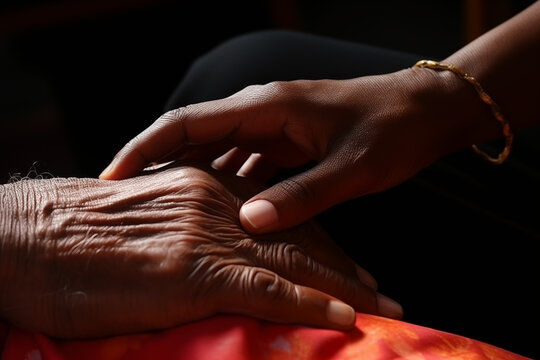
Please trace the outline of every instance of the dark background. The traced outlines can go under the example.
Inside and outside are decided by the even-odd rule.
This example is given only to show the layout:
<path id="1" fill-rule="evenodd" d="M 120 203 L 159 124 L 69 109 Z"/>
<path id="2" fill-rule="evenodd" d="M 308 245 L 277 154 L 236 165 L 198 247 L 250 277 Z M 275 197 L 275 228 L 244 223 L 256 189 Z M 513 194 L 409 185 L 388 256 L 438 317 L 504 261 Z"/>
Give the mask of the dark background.
<path id="1" fill-rule="evenodd" d="M 276 1 L 224 2 L 166 0 L 10 1 L 3 0 L 0 4 L 0 153 L 0 183 L 7 182 L 11 176 L 35 175 L 44 172 L 57 176 L 96 177 L 120 147 L 147 126 L 162 113 L 166 100 L 194 59 L 226 39 L 245 32 L 273 28 L 297 29 L 420 54 L 433 58 L 443 58 L 484 32 L 520 11 L 534 1 L 501 0 L 491 1 L 474 0 L 429 2 L 423 1 Z M 425 312 L 413 303 L 407 306 L 422 316 L 411 319 L 417 323 L 465 335 L 525 354 L 533 354 L 531 329 L 506 329 L 503 335 L 488 311 L 475 318 L 475 309 L 452 321 L 452 309 L 439 308 L 433 303 Z M 445 246 L 434 242 L 426 251 L 435 253 Z M 426 304 L 429 300 L 423 299 L 418 304 Z M 459 288 L 461 284 L 448 284 Z"/>

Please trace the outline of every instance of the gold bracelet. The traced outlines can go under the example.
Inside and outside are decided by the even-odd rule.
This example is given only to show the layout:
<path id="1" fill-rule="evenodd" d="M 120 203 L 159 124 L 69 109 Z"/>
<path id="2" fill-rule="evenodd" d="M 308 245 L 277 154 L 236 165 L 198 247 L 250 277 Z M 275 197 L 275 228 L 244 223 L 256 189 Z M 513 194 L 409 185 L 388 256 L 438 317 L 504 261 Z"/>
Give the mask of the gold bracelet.
<path id="1" fill-rule="evenodd" d="M 466 81 L 474 87 L 483 102 L 489 106 L 494 116 L 502 127 L 502 131 L 505 137 L 505 146 L 501 153 L 495 158 L 482 151 L 474 143 L 472 146 L 473 150 L 480 156 L 486 160 L 494 164 L 502 164 L 508 157 L 512 148 L 513 138 L 513 133 L 510 128 L 510 125 L 501 112 L 499 107 L 487 93 L 483 89 L 476 79 L 465 72 L 456 66 L 437 62 L 438 61 L 426 60 L 420 60 L 413 66 L 428 68 L 436 70 L 447 70 L 452 72 L 462 79 Z"/>

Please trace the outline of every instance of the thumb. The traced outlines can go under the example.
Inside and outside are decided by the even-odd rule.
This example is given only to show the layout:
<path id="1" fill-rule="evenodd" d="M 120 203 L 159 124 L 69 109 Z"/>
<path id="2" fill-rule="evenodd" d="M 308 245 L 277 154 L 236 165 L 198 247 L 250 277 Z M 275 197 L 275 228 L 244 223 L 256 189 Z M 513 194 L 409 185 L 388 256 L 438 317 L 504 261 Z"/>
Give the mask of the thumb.
<path id="1" fill-rule="evenodd" d="M 329 171 L 323 162 L 300 174 L 286 179 L 259 193 L 244 203 L 240 211 L 240 220 L 245 230 L 251 233 L 259 234 L 286 229 L 300 224 L 339 202 L 344 201 L 352 197 L 351 185 L 341 179 L 349 179 L 348 182 L 353 182 L 352 177 L 345 176 L 337 171 Z"/>

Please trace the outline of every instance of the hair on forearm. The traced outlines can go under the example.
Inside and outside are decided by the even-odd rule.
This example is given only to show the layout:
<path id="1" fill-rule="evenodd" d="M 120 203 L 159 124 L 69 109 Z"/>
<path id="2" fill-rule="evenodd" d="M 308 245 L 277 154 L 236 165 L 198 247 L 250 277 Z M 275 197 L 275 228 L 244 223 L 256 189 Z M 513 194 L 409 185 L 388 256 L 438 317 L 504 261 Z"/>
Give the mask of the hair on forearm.
<path id="1" fill-rule="evenodd" d="M 9 174 L 9 178 L 8 183 L 13 183 L 25 180 L 37 180 L 54 178 L 55 177 L 52 173 L 48 172 L 42 172 L 38 171 L 39 162 L 35 161 L 30 167 L 25 176 L 18 172 Z"/>

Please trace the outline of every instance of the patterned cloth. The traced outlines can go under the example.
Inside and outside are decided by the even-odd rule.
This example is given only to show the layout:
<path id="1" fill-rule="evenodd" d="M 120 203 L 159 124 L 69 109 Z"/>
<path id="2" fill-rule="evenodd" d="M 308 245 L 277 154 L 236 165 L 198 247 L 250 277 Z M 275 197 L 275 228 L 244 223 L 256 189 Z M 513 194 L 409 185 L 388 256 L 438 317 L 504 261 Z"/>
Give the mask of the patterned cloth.
<path id="1" fill-rule="evenodd" d="M 1 360 L 83 360 L 90 359 L 117 360 L 124 359 L 137 360 L 141 359 L 208 360 L 293 360 L 350 360 L 354 359 L 371 360 L 396 359 L 429 360 L 447 359 L 458 360 L 523 360 L 527 358 L 488 344 L 468 338 L 400 321 L 358 313 L 355 331 L 346 332 L 278 324 L 240 316 L 219 316 L 162 331 L 92 340 L 76 341 L 62 341 L 54 340 L 40 334 L 28 332 L 13 328 L 9 329 Z"/>

